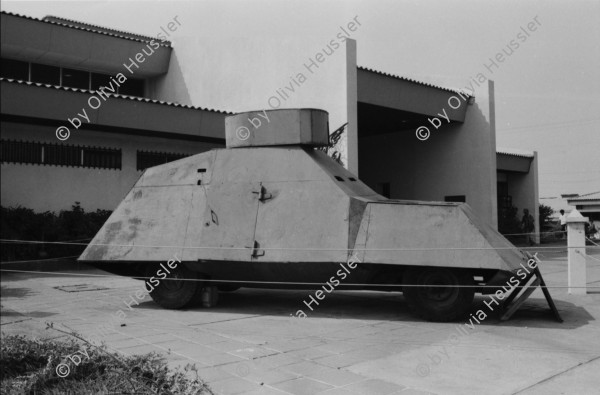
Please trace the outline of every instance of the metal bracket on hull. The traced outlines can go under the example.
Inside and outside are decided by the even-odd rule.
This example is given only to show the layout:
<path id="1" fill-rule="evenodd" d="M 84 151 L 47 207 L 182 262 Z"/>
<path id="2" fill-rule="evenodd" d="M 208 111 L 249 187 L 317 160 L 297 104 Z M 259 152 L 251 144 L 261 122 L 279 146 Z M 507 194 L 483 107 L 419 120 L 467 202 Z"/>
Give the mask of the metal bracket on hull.
<path id="1" fill-rule="evenodd" d="M 507 297 L 502 307 L 502 315 L 500 319 L 504 321 L 509 319 L 535 290 L 537 286 L 541 286 L 543 292 L 556 321 L 563 322 L 563 320 L 560 315 L 548 290 L 538 267 L 535 267 L 527 277 L 519 281 L 519 283 Z M 520 296 L 511 304 L 511 303 L 520 292 Z M 529 283 L 528 286 L 521 288 L 521 287 Z"/>
<path id="2" fill-rule="evenodd" d="M 256 192 L 251 192 L 258 195 L 258 200 L 262 202 L 266 202 L 265 201 L 273 198 L 272 194 L 268 193 L 265 187 L 261 185 L 260 187 L 260 191 Z"/>
<path id="3" fill-rule="evenodd" d="M 251 254 L 252 258 L 256 258 L 265 255 L 265 251 L 259 248 L 260 246 L 260 244 L 256 241 L 255 240 L 252 248 L 252 252 Z"/>

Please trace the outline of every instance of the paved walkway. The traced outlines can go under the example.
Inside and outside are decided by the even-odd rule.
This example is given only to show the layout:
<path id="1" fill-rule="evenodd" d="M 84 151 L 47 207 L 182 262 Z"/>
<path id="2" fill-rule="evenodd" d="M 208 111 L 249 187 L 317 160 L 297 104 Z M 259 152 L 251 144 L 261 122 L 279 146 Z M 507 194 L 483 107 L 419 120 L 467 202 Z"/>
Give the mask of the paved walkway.
<path id="1" fill-rule="evenodd" d="M 46 338 L 61 335 L 44 329 L 44 321 L 67 326 L 87 337 L 100 338 L 111 348 L 126 354 L 154 351 L 164 353 L 172 367 L 194 362 L 199 368 L 200 376 L 208 382 L 216 393 L 233 394 L 515 394 L 591 393 L 598 390 L 597 373 L 600 369 L 600 287 L 586 296 L 569 296 L 564 288 L 552 288 L 551 292 L 565 321 L 561 325 L 551 320 L 541 291 L 536 291 L 511 321 L 501 322 L 491 314 L 479 324 L 473 321 L 472 330 L 462 323 L 444 324 L 423 322 L 410 315 L 401 294 L 368 292 L 337 292 L 328 296 L 306 320 L 289 316 L 302 307 L 309 292 L 243 289 L 231 294 L 222 294 L 218 307 L 172 311 L 160 309 L 146 296 L 137 306 L 131 299 L 142 286 L 142 282 L 120 277 L 96 277 L 101 271 L 80 271 L 78 276 L 2 273 L 2 332 L 27 334 Z M 546 254 L 541 269 L 549 286 L 566 286 L 566 254 Z M 600 286 L 600 261 L 589 259 L 588 280 L 590 285 Z M 478 297 L 478 304 L 483 307 L 484 297 Z"/>

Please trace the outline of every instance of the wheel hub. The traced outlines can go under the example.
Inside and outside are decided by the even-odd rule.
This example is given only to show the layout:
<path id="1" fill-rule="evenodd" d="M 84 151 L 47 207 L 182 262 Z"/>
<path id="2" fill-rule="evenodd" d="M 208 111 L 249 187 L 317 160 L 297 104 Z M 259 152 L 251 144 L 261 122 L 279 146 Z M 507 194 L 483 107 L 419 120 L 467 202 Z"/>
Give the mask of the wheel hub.
<path id="1" fill-rule="evenodd" d="M 168 291 L 176 291 L 182 289 L 184 282 L 181 278 L 182 278 L 180 274 L 179 273 L 175 273 L 170 277 L 166 279 L 165 280 L 163 286 Z"/>
<path id="2" fill-rule="evenodd" d="M 421 288 L 421 293 L 426 299 L 438 302 L 449 301 L 454 299 L 458 293 L 458 289 L 454 286 L 459 285 L 449 277 L 441 275 L 438 273 L 430 273 L 423 276 L 421 283 L 426 285 Z"/>

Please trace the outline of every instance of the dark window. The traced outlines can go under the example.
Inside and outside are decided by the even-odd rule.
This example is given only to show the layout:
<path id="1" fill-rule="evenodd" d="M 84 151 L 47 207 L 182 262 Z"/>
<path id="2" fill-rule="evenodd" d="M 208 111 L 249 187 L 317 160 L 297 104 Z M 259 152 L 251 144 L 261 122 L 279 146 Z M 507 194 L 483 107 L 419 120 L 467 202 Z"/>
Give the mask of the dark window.
<path id="1" fill-rule="evenodd" d="M 190 156 L 186 154 L 180 154 L 159 152 L 155 152 L 141 151 L 137 150 L 137 170 L 143 170 L 147 168 L 160 165 Z"/>
<path id="2" fill-rule="evenodd" d="M 77 146 L 54 143 L 56 144 L 44 144 L 44 164 L 60 166 L 81 166 L 81 149 Z"/>
<path id="3" fill-rule="evenodd" d="M 29 142 L 5 140 L 1 140 L 0 145 L 0 162 L 7 163 L 21 163 L 42 164 L 42 145 L 34 142 Z"/>
<path id="4" fill-rule="evenodd" d="M 32 63 L 31 66 L 31 81 L 41 83 L 55 85 L 60 85 L 60 68 L 58 67 Z"/>
<path id="5" fill-rule="evenodd" d="M 4 78 L 20 80 L 25 81 L 29 81 L 29 64 L 26 62 L 14 60 L 6 59 L 1 59 L 1 72 L 0 76 Z"/>
<path id="6" fill-rule="evenodd" d="M 508 182 L 497 182 L 497 196 L 508 196 Z"/>
<path id="7" fill-rule="evenodd" d="M 100 87 L 105 86 L 110 86 L 110 76 L 105 74 L 93 73 L 91 73 L 91 90 L 99 90 Z M 115 88 L 115 93 L 117 92 L 116 88 L 116 84 L 113 83 L 113 87 Z"/>
<path id="8" fill-rule="evenodd" d="M 377 184 L 376 192 L 381 195 L 387 198 L 390 198 L 391 194 L 391 187 L 389 182 L 385 182 L 381 183 Z"/>
<path id="9" fill-rule="evenodd" d="M 27 163 L 48 165 L 116 169 L 121 169 L 122 154 L 120 149 L 114 149 L 79 146 L 56 143 L 49 143 L 27 142 L 7 140 L 1 140 L 0 145 L 1 156 L 0 161 L 8 163 Z"/>
<path id="10" fill-rule="evenodd" d="M 466 196 L 464 195 L 457 195 L 453 196 L 445 196 L 445 202 L 460 202 L 465 203 L 466 201 Z"/>
<path id="11" fill-rule="evenodd" d="M 504 209 L 508 209 L 512 207 L 512 197 L 510 196 L 498 196 L 498 201 L 497 199 L 498 205 L 498 209 L 500 210 Z"/>
<path id="12" fill-rule="evenodd" d="M 131 96 L 144 97 L 145 93 L 145 79 L 128 78 L 124 83 L 118 83 L 117 79 L 111 80 L 111 75 L 67 68 L 61 68 L 53 66 L 35 63 L 31 63 L 8 59 L 1 59 L 1 72 L 0 77 L 4 78 L 35 82 L 53 85 L 83 89 L 90 89 L 96 91 L 101 87 L 111 87 L 115 91 L 105 90 L 108 93 L 117 93 Z"/>
<path id="13" fill-rule="evenodd" d="M 143 97 L 144 95 L 144 80 L 128 78 L 124 83 L 120 84 L 121 85 L 118 89 L 119 94 L 134 96 Z"/>
<path id="14" fill-rule="evenodd" d="M 63 68 L 62 71 L 62 86 L 83 89 L 89 89 L 90 76 L 89 72 L 79 70 Z"/>
<path id="15" fill-rule="evenodd" d="M 121 150 L 113 149 L 101 148 L 97 148 L 83 148 L 83 167 L 103 168 L 116 169 L 121 169 Z"/>
<path id="16" fill-rule="evenodd" d="M 497 194 L 498 210 L 505 209 L 512 207 L 512 197 L 509 195 L 508 182 L 502 181 L 497 181 Z"/>

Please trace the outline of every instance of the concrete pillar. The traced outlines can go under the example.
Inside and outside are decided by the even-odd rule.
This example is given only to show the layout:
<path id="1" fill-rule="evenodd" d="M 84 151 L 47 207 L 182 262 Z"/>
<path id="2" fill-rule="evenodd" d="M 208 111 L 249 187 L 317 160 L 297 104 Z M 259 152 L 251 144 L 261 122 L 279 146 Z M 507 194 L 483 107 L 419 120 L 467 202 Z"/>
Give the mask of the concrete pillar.
<path id="1" fill-rule="evenodd" d="M 534 240 L 536 244 L 540 245 L 541 241 L 540 235 L 541 227 L 539 212 L 539 187 L 538 164 L 538 155 L 537 151 L 534 151 L 534 158 L 530 164 L 529 179 L 530 179 L 529 186 L 529 193 L 533 195 L 533 211 L 535 230 Z"/>
<path id="2" fill-rule="evenodd" d="M 585 225 L 589 218 L 583 217 L 575 208 L 567 217 L 568 253 L 568 294 L 584 295 L 587 293 L 586 284 L 586 262 L 585 239 Z"/>
<path id="3" fill-rule="evenodd" d="M 356 41 L 349 38 L 346 42 L 346 108 L 348 125 L 346 131 L 346 148 L 347 162 L 345 163 L 347 170 L 353 173 L 354 175 L 359 176 L 359 172 L 358 153 L 359 149 L 358 144 L 358 124 L 357 105 L 358 101 L 357 72 L 357 46 Z"/>

